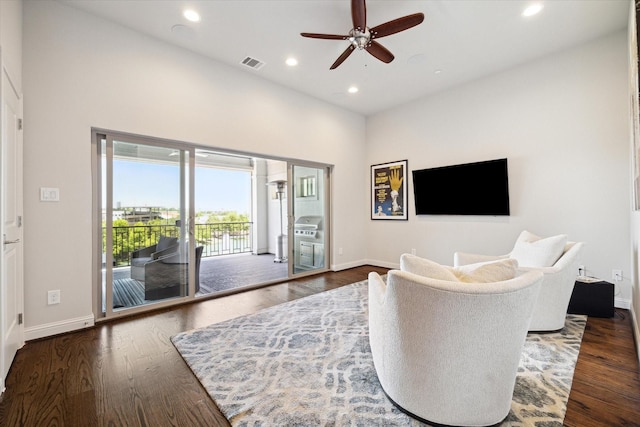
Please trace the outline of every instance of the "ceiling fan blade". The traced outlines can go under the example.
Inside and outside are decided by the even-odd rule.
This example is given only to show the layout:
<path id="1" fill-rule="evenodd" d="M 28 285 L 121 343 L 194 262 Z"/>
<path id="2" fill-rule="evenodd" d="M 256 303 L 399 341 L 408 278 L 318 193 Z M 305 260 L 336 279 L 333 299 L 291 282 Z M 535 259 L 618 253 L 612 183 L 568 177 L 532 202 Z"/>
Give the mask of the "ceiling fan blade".
<path id="1" fill-rule="evenodd" d="M 346 60 L 346 59 L 355 49 L 355 48 L 351 43 L 348 47 L 332 65 L 329 70 L 332 70 L 336 68 Z"/>
<path id="2" fill-rule="evenodd" d="M 351 0 L 351 5 L 352 21 L 354 29 L 359 29 L 363 32 L 366 27 L 366 5 L 365 0 Z"/>
<path id="3" fill-rule="evenodd" d="M 340 35 L 327 34 L 309 33 L 301 33 L 301 36 L 311 38 L 323 39 L 338 40 L 345 40 L 349 37 L 348 36 Z"/>
<path id="4" fill-rule="evenodd" d="M 370 29 L 371 37 L 374 38 L 378 38 L 383 37 L 400 32 L 418 25 L 424 21 L 424 13 L 417 13 L 411 15 L 405 16 L 379 25 Z"/>
<path id="5" fill-rule="evenodd" d="M 387 49 L 379 43 L 373 40 L 372 39 L 370 43 L 366 48 L 367 52 L 381 61 L 386 63 L 390 63 L 394 59 L 394 55 Z"/>

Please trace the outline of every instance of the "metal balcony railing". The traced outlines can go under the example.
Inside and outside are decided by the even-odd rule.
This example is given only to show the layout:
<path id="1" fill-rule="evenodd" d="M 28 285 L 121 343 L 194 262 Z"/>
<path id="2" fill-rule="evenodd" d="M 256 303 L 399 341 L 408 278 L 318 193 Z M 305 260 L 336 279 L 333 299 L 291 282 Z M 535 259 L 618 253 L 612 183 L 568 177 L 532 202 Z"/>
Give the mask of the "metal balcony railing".
<path id="1" fill-rule="evenodd" d="M 230 223 L 217 223 L 195 224 L 194 230 L 196 246 L 204 246 L 202 257 L 207 257 L 252 252 L 252 222 L 232 222 Z M 113 227 L 113 256 L 114 266 L 125 266 L 130 265 L 130 255 L 133 251 L 156 244 L 161 236 L 168 236 L 180 239 L 180 228 L 174 225 L 135 225 Z M 106 228 L 103 227 L 103 254 L 106 247 Z"/>

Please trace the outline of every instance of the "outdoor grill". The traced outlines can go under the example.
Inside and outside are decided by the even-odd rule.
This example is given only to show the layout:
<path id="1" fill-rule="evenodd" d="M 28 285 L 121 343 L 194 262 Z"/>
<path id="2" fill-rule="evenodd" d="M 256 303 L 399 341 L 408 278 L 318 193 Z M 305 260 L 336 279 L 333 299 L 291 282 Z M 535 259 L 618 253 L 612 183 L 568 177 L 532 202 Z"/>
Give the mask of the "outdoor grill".
<path id="1" fill-rule="evenodd" d="M 294 222 L 294 243 L 297 253 L 295 260 L 295 269 L 300 270 L 316 269 L 324 267 L 324 234 L 322 228 L 323 216 L 301 216 Z"/>
<path id="2" fill-rule="evenodd" d="M 318 231 L 321 231 L 322 217 L 320 216 L 302 216 L 296 220 L 294 226 L 294 236 L 302 236 L 306 237 L 315 238 L 318 236 Z"/>

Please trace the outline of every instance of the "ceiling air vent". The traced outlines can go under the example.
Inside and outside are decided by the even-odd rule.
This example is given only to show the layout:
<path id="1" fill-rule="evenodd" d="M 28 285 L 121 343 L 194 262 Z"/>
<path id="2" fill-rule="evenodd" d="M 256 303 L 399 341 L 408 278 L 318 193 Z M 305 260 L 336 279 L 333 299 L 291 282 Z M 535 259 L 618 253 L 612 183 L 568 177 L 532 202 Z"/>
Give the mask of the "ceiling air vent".
<path id="1" fill-rule="evenodd" d="M 265 64 L 265 63 L 257 59 L 249 57 L 246 57 L 241 63 L 255 70 L 258 70 L 262 68 Z"/>

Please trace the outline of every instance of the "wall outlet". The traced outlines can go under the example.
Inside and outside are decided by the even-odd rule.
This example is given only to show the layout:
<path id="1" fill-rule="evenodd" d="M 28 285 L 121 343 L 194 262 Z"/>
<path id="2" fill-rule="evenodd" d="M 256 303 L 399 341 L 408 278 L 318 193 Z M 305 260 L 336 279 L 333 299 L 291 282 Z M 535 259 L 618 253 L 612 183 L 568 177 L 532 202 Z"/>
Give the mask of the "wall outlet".
<path id="1" fill-rule="evenodd" d="M 416 250 L 417 249 L 413 248 L 411 250 L 411 255 L 416 255 Z"/>
<path id="2" fill-rule="evenodd" d="M 622 270 L 618 270 L 614 269 L 613 271 L 612 269 L 612 279 L 615 281 L 622 281 L 623 279 L 623 274 Z"/>
<path id="3" fill-rule="evenodd" d="M 48 305 L 60 304 L 60 290 L 50 290 L 52 291 L 48 291 Z"/>
<path id="4" fill-rule="evenodd" d="M 343 248 L 341 247 L 339 248 L 338 249 L 338 255 L 343 255 Z"/>

